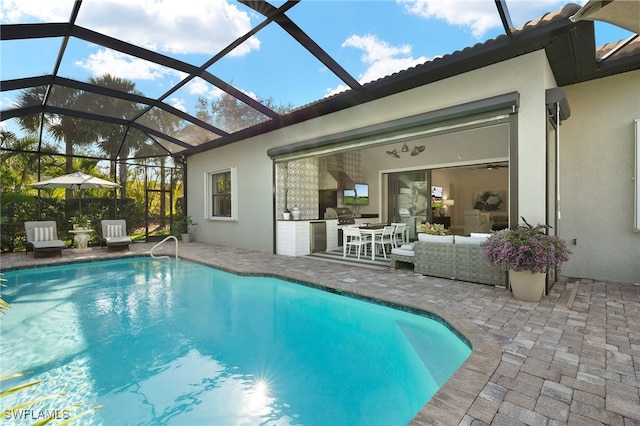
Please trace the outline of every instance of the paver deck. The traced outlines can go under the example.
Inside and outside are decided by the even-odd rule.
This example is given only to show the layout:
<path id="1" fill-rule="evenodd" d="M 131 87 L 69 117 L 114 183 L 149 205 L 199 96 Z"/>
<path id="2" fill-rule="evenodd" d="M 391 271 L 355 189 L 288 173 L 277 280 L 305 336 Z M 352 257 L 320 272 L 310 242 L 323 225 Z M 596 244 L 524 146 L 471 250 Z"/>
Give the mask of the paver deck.
<path id="1" fill-rule="evenodd" d="M 515 300 L 508 291 L 495 287 L 423 276 L 408 270 L 394 270 L 339 264 L 306 257 L 295 258 L 201 243 L 180 244 L 180 257 L 237 272 L 275 275 L 386 302 L 428 311 L 442 317 L 468 338 L 473 347 L 472 355 L 418 414 L 411 423 L 417 425 L 625 425 L 640 425 L 640 285 L 631 283 L 603 282 L 574 278 L 562 277 L 542 301 L 534 303 Z M 14 253 L 0 255 L 0 268 L 4 270 L 66 262 L 148 254 L 152 244 L 132 244 L 129 252 L 108 253 L 106 249 L 96 248 L 89 254 L 76 254 L 72 249 L 64 250 L 62 257 L 34 259 L 32 254 Z M 161 250 L 171 255 L 172 245 L 168 244 Z"/>

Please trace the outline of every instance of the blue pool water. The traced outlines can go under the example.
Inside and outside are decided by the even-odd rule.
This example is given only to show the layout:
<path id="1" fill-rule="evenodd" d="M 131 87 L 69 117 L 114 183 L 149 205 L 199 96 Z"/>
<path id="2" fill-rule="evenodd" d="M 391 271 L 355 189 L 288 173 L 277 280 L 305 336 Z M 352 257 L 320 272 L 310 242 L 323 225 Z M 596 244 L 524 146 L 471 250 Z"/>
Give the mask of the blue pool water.
<path id="1" fill-rule="evenodd" d="M 134 258 L 6 272 L 3 297 L 13 305 L 0 322 L 2 337 L 0 345 L 1 375 L 19 371 L 31 372 L 25 379 L 44 379 L 43 383 L 22 394 L 21 399 L 62 392 L 66 395 L 40 404 L 42 410 L 64 409 L 79 401 L 86 409 L 102 403 L 103 407 L 82 421 L 107 425 L 201 425 L 260 424 L 347 425 L 406 424 L 471 353 L 469 347 L 440 322 L 422 316 L 268 277 L 242 277 L 193 263 Z M 2 411 L 20 401 L 12 397 L 2 399 Z M 19 383 L 8 381 L 3 387 Z"/>

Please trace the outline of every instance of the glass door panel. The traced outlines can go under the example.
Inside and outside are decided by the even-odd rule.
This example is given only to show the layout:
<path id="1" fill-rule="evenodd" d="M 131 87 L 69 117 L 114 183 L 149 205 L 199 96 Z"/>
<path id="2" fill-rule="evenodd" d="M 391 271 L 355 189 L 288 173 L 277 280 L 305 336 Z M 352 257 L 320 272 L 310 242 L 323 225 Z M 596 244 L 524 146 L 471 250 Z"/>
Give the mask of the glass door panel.
<path id="1" fill-rule="evenodd" d="M 389 199 L 389 204 L 388 217 L 390 222 L 402 222 L 407 224 L 408 234 L 410 240 L 416 240 L 418 227 L 424 221 L 430 220 L 431 216 L 431 198 L 429 181 L 430 171 L 422 170 L 409 172 L 393 173 L 388 175 Z"/>

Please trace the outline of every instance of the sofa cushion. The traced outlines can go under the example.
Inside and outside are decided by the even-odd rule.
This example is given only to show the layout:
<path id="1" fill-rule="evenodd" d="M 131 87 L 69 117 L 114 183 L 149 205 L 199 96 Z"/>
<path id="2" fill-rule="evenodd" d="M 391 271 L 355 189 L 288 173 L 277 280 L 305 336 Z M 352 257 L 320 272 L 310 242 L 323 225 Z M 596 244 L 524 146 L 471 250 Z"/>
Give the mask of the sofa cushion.
<path id="1" fill-rule="evenodd" d="M 408 250 L 400 248 L 393 248 L 391 252 L 391 254 L 399 255 L 404 256 L 413 256 L 415 255 L 415 251 L 413 250 Z"/>
<path id="2" fill-rule="evenodd" d="M 492 234 L 488 233 L 470 233 L 470 237 L 475 238 L 483 238 L 485 239 L 487 238 Z"/>
<path id="3" fill-rule="evenodd" d="M 32 247 L 37 250 L 40 249 L 48 249 L 59 248 L 61 249 L 66 247 L 63 241 L 59 240 L 55 239 L 57 240 L 39 241 L 35 241 L 31 242 Z"/>
<path id="4" fill-rule="evenodd" d="M 428 242 L 437 243 L 450 244 L 454 243 L 454 235 L 433 235 L 421 233 L 418 236 L 418 240 L 422 242 Z"/>
<path id="5" fill-rule="evenodd" d="M 414 249 L 414 243 L 408 243 L 401 246 L 400 249 L 413 251 Z"/>
<path id="6" fill-rule="evenodd" d="M 127 236 L 118 236 L 114 237 L 106 237 L 105 239 L 108 245 L 125 244 L 131 243 L 133 241 Z"/>
<path id="7" fill-rule="evenodd" d="M 460 244 L 471 245 L 479 245 L 486 241 L 486 238 L 474 237 L 459 236 L 455 236 L 455 243 L 456 245 Z"/>

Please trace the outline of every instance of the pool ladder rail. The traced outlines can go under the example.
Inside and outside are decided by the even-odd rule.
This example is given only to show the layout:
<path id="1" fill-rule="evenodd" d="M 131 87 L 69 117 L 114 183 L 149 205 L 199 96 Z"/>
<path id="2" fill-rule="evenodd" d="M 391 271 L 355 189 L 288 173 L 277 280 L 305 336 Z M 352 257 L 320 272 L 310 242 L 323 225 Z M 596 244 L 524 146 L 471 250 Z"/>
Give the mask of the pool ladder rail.
<path id="1" fill-rule="evenodd" d="M 176 262 L 178 259 L 178 241 L 177 237 L 173 236 L 168 236 L 151 248 L 150 253 L 151 257 L 155 259 L 159 259 L 164 258 L 169 259 L 171 258 L 167 255 L 163 255 L 159 256 L 154 255 L 154 250 L 167 241 L 173 239 L 175 242 L 175 256 Z"/>

